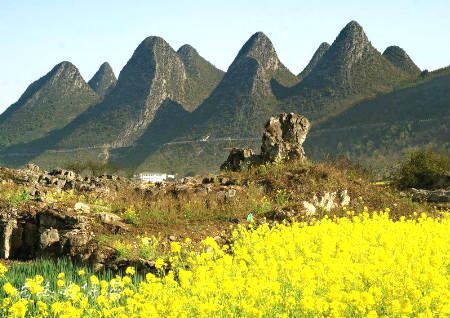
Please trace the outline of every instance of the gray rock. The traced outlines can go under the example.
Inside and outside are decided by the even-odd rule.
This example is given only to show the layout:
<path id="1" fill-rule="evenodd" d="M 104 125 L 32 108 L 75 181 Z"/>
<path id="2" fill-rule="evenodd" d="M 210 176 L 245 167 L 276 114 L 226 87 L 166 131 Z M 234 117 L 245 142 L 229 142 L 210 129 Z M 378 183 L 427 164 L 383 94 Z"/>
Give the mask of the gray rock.
<path id="1" fill-rule="evenodd" d="M 0 223 L 0 256 L 5 259 L 9 259 L 12 255 L 16 245 L 21 244 L 13 238 L 22 236 L 16 234 L 19 229 L 16 219 L 11 219 Z"/>
<path id="2" fill-rule="evenodd" d="M 45 249 L 59 242 L 60 240 L 60 238 L 58 230 L 53 228 L 49 228 L 51 229 L 46 229 L 40 236 L 40 244 L 41 248 Z"/>
<path id="3" fill-rule="evenodd" d="M 88 213 L 90 212 L 90 207 L 89 205 L 82 202 L 76 202 L 74 206 L 75 211 L 79 212 Z"/>
<path id="4" fill-rule="evenodd" d="M 412 188 L 411 191 L 413 200 L 416 201 L 421 201 L 439 203 L 446 203 L 450 202 L 450 189 L 427 190 L 423 189 L 418 189 Z"/>
<path id="5" fill-rule="evenodd" d="M 308 215 L 314 215 L 317 211 L 317 209 L 321 209 L 324 211 L 328 212 L 336 208 L 347 206 L 350 204 L 351 199 L 349 195 L 347 190 L 341 190 L 343 191 L 326 192 L 322 195 L 314 195 L 310 202 L 306 201 L 302 202 L 304 209 L 302 211 Z"/>
<path id="6" fill-rule="evenodd" d="M 243 149 L 237 148 L 233 148 L 230 152 L 228 157 L 226 161 L 221 165 L 220 169 L 223 170 L 236 171 L 240 171 L 253 165 L 255 161 L 255 155 L 252 149 L 247 148 Z"/>
<path id="7" fill-rule="evenodd" d="M 341 205 L 339 206 L 345 207 L 343 206 L 348 206 L 350 203 L 351 198 L 350 197 L 347 190 L 343 190 L 338 193 L 338 196 L 340 200 L 339 204 Z"/>
<path id="8" fill-rule="evenodd" d="M 305 140 L 309 130 L 310 124 L 306 117 L 292 113 L 283 113 L 276 117 L 271 117 L 266 124 L 262 140 L 261 153 L 262 160 L 265 162 L 278 162 L 296 159 L 305 159 L 305 154 L 302 145 Z"/>
<path id="9" fill-rule="evenodd" d="M 328 212 L 329 211 L 337 206 L 335 200 L 336 202 L 336 196 L 337 196 L 336 192 L 325 192 L 320 198 L 316 196 L 313 197 L 313 202 L 315 206 L 320 208 Z"/>
<path id="10" fill-rule="evenodd" d="M 40 167 L 37 165 L 32 163 L 28 163 L 25 167 L 26 169 L 31 171 L 35 173 L 40 173 L 41 171 Z"/>
<path id="11" fill-rule="evenodd" d="M 118 222 L 122 222 L 123 220 L 121 217 L 115 214 L 106 212 L 102 212 L 98 214 L 101 222 L 110 225 Z"/>
<path id="12" fill-rule="evenodd" d="M 39 213 L 37 217 L 37 223 L 39 227 L 46 228 L 55 228 L 62 229 L 71 228 L 78 224 L 80 220 L 73 216 L 65 214 L 59 213 L 57 211 L 53 211 L 49 210 L 44 212 Z"/>
<path id="13" fill-rule="evenodd" d="M 307 215 L 310 216 L 316 214 L 316 207 L 311 203 L 307 201 L 303 201 L 302 203 L 304 208 L 303 212 Z"/>
<path id="14" fill-rule="evenodd" d="M 242 149 L 238 148 L 233 148 L 230 153 L 227 159 L 221 166 L 221 170 L 240 171 L 246 168 L 260 164 L 289 161 L 290 160 L 305 160 L 306 158 L 302 145 L 305 140 L 309 130 L 310 124 L 306 117 L 292 113 L 281 113 L 279 116 L 270 118 L 266 123 L 262 139 L 261 151 L 261 155 L 255 155 L 252 149 L 246 148 Z"/>

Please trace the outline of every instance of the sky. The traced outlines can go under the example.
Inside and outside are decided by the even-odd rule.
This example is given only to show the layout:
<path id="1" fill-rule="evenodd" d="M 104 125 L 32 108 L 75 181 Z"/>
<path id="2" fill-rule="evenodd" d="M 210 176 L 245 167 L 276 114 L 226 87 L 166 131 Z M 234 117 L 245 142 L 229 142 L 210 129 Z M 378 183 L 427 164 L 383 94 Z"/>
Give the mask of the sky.
<path id="1" fill-rule="evenodd" d="M 186 42 L 196 48 L 202 56 L 221 69 L 226 70 L 245 41 L 255 32 L 262 31 L 272 40 L 281 61 L 295 74 L 299 73 L 306 65 L 321 42 L 332 43 L 341 29 L 351 20 L 356 20 L 361 24 L 373 45 L 381 52 L 389 45 L 398 45 L 406 51 L 421 69 L 433 70 L 450 64 L 450 0 L 377 0 L 353 1 L 252 0 L 165 0 L 132 0 L 124 1 L 107 0 L 0 0 L 0 113 L 19 98 L 29 84 L 49 72 L 54 65 L 66 60 L 76 65 L 87 82 L 92 77 L 102 62 L 107 61 L 111 64 L 117 76 L 141 41 L 151 35 L 162 36 L 175 50 Z"/>

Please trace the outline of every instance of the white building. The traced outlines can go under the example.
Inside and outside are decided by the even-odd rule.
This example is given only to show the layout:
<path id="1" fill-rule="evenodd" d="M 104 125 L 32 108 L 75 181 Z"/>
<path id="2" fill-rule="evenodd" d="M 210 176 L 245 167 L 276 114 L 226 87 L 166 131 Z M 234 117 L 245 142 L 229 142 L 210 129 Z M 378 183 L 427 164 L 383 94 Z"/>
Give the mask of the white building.
<path id="1" fill-rule="evenodd" d="M 154 173 L 142 172 L 144 173 L 139 173 L 139 174 L 134 177 L 136 177 L 142 181 L 156 183 L 160 183 L 166 180 L 171 179 L 175 179 L 175 175 L 165 174 L 167 173 Z"/>

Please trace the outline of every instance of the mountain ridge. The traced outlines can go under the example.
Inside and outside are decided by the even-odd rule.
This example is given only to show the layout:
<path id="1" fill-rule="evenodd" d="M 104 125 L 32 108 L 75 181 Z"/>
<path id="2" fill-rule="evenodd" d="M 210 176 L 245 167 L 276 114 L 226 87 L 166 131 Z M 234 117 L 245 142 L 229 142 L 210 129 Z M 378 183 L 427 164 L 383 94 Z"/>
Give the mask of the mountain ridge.
<path id="1" fill-rule="evenodd" d="M 193 172 L 217 167 L 225 154 L 223 148 L 250 146 L 257 142 L 266 119 L 272 115 L 282 112 L 301 113 L 313 122 L 313 127 L 324 127 L 334 121 L 343 132 L 352 127 L 337 122 L 337 118 L 346 118 L 355 109 L 366 109 L 360 105 L 377 105 L 395 100 L 395 91 L 410 92 L 408 96 L 419 96 L 413 91 L 427 92 L 437 85 L 424 85 L 447 72 L 447 67 L 434 72 L 421 72 L 402 48 L 390 46 L 382 54 L 373 47 L 362 27 L 355 21 L 351 21 L 339 33 L 331 45 L 324 42 L 317 48 L 304 70 L 297 77 L 281 62 L 271 40 L 262 32 L 255 32 L 243 45 L 226 71 L 221 71 L 200 55 L 192 45 L 184 44 L 175 51 L 163 38 L 155 36 L 148 37 L 139 44 L 119 75 L 115 85 L 93 85 L 94 78 L 107 79 L 114 75 L 108 64 L 102 65 L 87 85 L 95 100 L 68 122 L 30 140 L 25 140 L 19 145 L 1 150 L 0 157 L 11 155 L 8 162 L 28 162 L 68 164 L 76 160 L 106 161 L 139 169 L 162 167 L 177 172 L 188 170 Z M 34 151 L 25 159 L 19 161 L 17 154 Z M 60 87 L 57 95 L 64 96 L 64 87 Z M 323 140 L 317 143 L 332 151 Z M 181 170 L 171 169 L 170 165 L 179 166 Z M 0 131 L 4 116 L 0 116 Z M 32 84 L 30 90 L 40 85 Z M 399 107 L 403 109 L 406 98 Z M 98 90 L 98 94 L 93 91 L 91 86 Z M 440 104 L 443 94 L 439 93 Z M 430 100 L 435 106 L 436 100 Z M 25 99 L 29 92 L 24 92 Z"/>
<path id="2" fill-rule="evenodd" d="M 164 101 L 169 99 L 179 103 L 187 110 L 191 111 L 195 108 L 198 101 L 197 93 L 187 94 L 193 88 L 189 85 L 191 81 L 182 59 L 176 51 L 161 37 L 152 36 L 146 38 L 136 49 L 132 56 L 120 73 L 117 84 L 103 102 L 95 107 L 95 112 L 87 122 L 81 124 L 70 134 L 60 142 L 63 147 L 71 147 L 86 144 L 90 142 L 98 146 L 105 145 L 113 148 L 129 146 L 141 136 L 153 118 L 157 110 Z"/>

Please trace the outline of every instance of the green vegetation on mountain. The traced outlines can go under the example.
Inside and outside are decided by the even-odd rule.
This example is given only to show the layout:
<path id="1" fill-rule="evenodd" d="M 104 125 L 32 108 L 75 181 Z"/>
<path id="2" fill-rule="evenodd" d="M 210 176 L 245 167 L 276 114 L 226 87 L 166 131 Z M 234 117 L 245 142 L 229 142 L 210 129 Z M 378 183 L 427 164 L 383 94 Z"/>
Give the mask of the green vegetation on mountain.
<path id="1" fill-rule="evenodd" d="M 52 131 L 63 127 L 72 121 L 76 117 L 83 112 L 90 106 L 96 103 L 100 99 L 97 95 L 86 83 L 75 66 L 69 62 L 62 62 L 54 67 L 50 72 L 30 85 L 17 102 L 9 107 L 4 113 L 0 115 L 0 145 L 7 146 L 27 142 L 44 137 Z"/>
<path id="2" fill-rule="evenodd" d="M 184 64 L 188 78 L 185 89 L 186 99 L 191 101 L 189 107 L 185 106 L 187 110 L 192 111 L 205 99 L 208 97 L 224 76 L 224 72 L 220 70 L 213 65 L 201 56 L 199 54 L 192 46 L 186 44 L 179 48 L 177 52 Z"/>
<path id="3" fill-rule="evenodd" d="M 277 102 L 271 86 L 275 83 L 284 86 L 293 86 L 299 79 L 293 74 L 281 63 L 269 38 L 261 32 L 257 32 L 246 42 L 239 52 L 222 80 L 217 87 L 192 115 L 193 126 L 187 136 L 198 136 L 208 135 L 214 138 L 221 137 L 259 135 L 264 122 L 268 116 L 274 113 Z"/>
<path id="4" fill-rule="evenodd" d="M 327 42 L 323 42 L 318 48 L 315 52 L 310 61 L 300 74 L 297 76 L 301 79 L 303 79 L 307 77 L 318 63 L 323 56 L 329 48 L 330 46 Z"/>
<path id="5" fill-rule="evenodd" d="M 104 62 L 99 69 L 88 83 L 91 88 L 100 96 L 104 97 L 107 94 L 113 89 L 117 82 L 117 80 L 111 67 L 108 62 Z"/>
<path id="6" fill-rule="evenodd" d="M 401 48 L 397 46 L 390 46 L 383 52 L 383 56 L 388 60 L 394 65 L 403 71 L 409 74 L 414 77 L 418 76 L 420 74 L 420 70 L 405 51 Z"/>
<path id="7" fill-rule="evenodd" d="M 351 21 L 343 29 L 307 77 L 293 88 L 285 91 L 283 96 L 285 107 L 289 110 L 299 112 L 314 120 L 323 120 L 339 113 L 356 103 L 363 100 L 372 98 L 379 94 L 388 92 L 398 85 L 411 80 L 410 76 L 396 67 L 385 58 L 372 46 L 363 29 L 357 22 Z"/>
<path id="8" fill-rule="evenodd" d="M 80 147 L 88 145 L 99 146 L 108 145 L 114 148 L 128 146 L 135 142 L 144 132 L 160 106 L 167 100 L 175 101 L 188 110 L 195 109 L 201 97 L 208 94 L 208 90 L 212 90 L 220 78 L 221 72 L 208 63 L 199 56 L 192 56 L 192 52 L 184 49 L 179 53 L 175 52 L 166 41 L 158 37 L 147 37 L 138 47 L 131 58 L 121 72 L 116 86 L 110 94 L 106 96 L 103 102 L 93 108 L 91 112 L 87 113 L 73 125 L 67 135 L 58 144 L 63 147 Z M 187 70 L 182 59 L 188 62 Z"/>
<path id="9" fill-rule="evenodd" d="M 427 80 L 416 83 L 370 100 L 359 103 L 337 116 L 314 126 L 306 143 L 306 147 L 317 159 L 329 154 L 336 156 L 342 155 L 377 167 L 388 166 L 404 152 L 414 148 L 426 146 L 434 148 L 450 149 L 450 73 L 444 75 L 432 76 Z"/>

